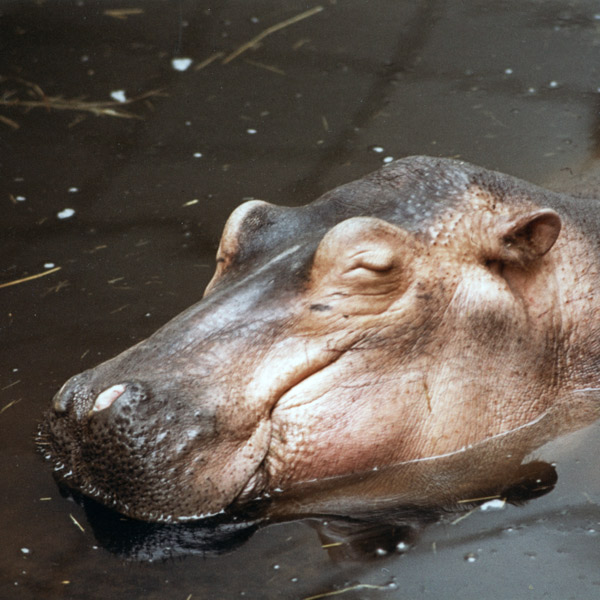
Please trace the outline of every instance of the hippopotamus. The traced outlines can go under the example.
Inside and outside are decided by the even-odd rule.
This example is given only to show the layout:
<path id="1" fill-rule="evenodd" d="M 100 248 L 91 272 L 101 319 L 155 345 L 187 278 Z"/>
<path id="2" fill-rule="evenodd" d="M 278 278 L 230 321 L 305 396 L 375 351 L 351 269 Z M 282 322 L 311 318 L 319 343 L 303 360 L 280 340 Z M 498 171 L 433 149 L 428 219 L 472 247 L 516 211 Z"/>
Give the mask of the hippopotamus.
<path id="1" fill-rule="evenodd" d="M 595 200 L 545 189 L 515 178 L 455 160 L 411 156 L 389 164 L 374 173 L 334 189 L 306 206 L 288 208 L 253 199 L 239 206 L 227 220 L 217 253 L 215 273 L 201 300 L 132 348 L 66 382 L 56 395 L 41 428 L 40 445 L 65 485 L 130 517 L 155 523 L 200 519 L 304 483 L 326 481 L 462 452 L 480 443 L 519 430 L 560 407 L 566 416 L 581 396 L 597 398 L 600 357 L 599 247 L 600 209 Z"/>

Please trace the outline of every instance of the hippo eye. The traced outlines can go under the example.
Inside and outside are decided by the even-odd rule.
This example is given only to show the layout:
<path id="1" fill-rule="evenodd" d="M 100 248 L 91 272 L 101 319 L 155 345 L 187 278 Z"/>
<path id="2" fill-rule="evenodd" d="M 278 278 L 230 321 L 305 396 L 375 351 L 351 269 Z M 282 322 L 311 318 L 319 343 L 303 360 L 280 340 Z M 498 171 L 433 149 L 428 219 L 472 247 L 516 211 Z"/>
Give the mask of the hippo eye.
<path id="1" fill-rule="evenodd" d="M 361 270 L 379 273 L 384 273 L 388 272 L 394 267 L 395 259 L 395 253 L 390 247 L 381 247 L 381 248 L 362 250 L 352 258 L 349 267 L 349 272 L 361 269 Z"/>

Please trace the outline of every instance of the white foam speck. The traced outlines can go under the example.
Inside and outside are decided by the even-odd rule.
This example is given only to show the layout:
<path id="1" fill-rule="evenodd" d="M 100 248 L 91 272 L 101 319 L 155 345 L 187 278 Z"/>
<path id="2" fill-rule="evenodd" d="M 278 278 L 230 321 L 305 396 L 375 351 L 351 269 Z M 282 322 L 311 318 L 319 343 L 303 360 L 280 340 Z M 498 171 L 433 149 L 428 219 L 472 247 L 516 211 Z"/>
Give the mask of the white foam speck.
<path id="1" fill-rule="evenodd" d="M 75 214 L 75 210 L 70 208 L 66 208 L 56 214 L 59 219 L 66 219 L 71 217 Z"/>
<path id="2" fill-rule="evenodd" d="M 199 158 L 203 156 L 204 155 L 200 152 L 196 152 L 192 155 L 196 158 Z"/>
<path id="3" fill-rule="evenodd" d="M 17 201 L 22 202 L 26 200 L 26 197 L 21 195 L 19 195 L 15 197 L 16 202 Z"/>
<path id="4" fill-rule="evenodd" d="M 68 190 L 69 193 L 75 193 L 79 192 L 79 188 L 73 186 L 74 187 L 70 187 Z"/>
<path id="5" fill-rule="evenodd" d="M 127 101 L 126 94 L 124 90 L 115 90 L 110 93 L 111 98 L 112 98 L 118 102 L 122 103 Z"/>
<path id="6" fill-rule="evenodd" d="M 395 159 L 391 156 L 387 156 L 383 159 L 383 163 L 387 163 L 386 164 L 391 162 Z"/>
<path id="7" fill-rule="evenodd" d="M 185 71 L 189 68 L 192 63 L 192 59 L 188 58 L 174 58 L 171 62 L 173 69 L 181 72 Z"/>
<path id="8" fill-rule="evenodd" d="M 481 505 L 480 508 L 482 511 L 495 510 L 499 510 L 504 509 L 506 504 L 504 500 L 500 499 L 493 499 Z"/>
<path id="9" fill-rule="evenodd" d="M 382 153 L 384 150 L 384 148 L 380 146 L 374 146 L 372 149 L 372 151 L 378 153 Z"/>
<path id="10" fill-rule="evenodd" d="M 257 133 L 257 130 L 252 128 L 246 130 L 247 133 L 253 135 Z"/>
<path id="11" fill-rule="evenodd" d="M 55 263 L 49 262 L 48 262 L 44 264 L 44 268 L 50 269 L 55 267 Z"/>

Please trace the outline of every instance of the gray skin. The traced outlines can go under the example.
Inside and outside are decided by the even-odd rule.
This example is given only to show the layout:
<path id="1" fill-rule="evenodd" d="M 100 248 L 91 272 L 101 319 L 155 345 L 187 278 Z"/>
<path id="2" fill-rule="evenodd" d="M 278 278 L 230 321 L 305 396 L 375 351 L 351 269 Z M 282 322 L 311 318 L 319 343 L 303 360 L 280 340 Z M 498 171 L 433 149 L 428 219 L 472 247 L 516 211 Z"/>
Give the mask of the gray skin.
<path id="1" fill-rule="evenodd" d="M 290 209 L 255 200 L 242 205 L 228 218 L 218 252 L 216 272 L 202 300 L 159 329 L 154 335 L 114 358 L 70 379 L 56 395 L 41 431 L 40 445 L 64 483 L 132 518 L 164 522 L 200 518 L 276 491 L 316 480 L 328 480 L 452 454 L 538 422 L 558 407 L 565 415 L 584 398 L 598 404 L 600 306 L 594 293 L 598 286 L 600 214 L 597 201 L 549 191 L 511 177 L 454 160 L 414 157 L 397 161 L 361 179 L 335 189 L 307 206 Z"/>

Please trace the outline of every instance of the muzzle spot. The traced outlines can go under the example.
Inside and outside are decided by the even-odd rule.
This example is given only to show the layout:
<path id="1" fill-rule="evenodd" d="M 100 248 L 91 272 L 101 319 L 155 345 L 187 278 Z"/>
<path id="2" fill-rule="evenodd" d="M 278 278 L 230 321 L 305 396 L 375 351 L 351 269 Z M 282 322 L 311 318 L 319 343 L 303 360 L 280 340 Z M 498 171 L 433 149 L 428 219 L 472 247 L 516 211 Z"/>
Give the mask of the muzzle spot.
<path id="1" fill-rule="evenodd" d="M 126 391 L 126 384 L 116 384 L 106 389 L 98 395 L 90 412 L 98 412 L 108 408 Z"/>

